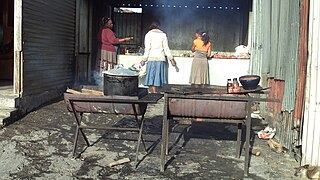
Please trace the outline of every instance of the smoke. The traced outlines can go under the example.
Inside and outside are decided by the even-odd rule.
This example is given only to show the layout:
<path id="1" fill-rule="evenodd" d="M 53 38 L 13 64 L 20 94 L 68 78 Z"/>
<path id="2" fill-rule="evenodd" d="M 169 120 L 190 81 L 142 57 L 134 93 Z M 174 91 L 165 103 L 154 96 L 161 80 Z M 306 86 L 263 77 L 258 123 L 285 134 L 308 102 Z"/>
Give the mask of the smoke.
<path id="1" fill-rule="evenodd" d="M 195 4 L 186 4 L 182 5 L 165 3 L 163 8 L 159 2 L 158 6 L 153 7 L 145 8 L 146 12 L 150 18 L 148 19 L 158 20 L 160 23 L 160 29 L 164 31 L 167 35 L 169 40 L 169 47 L 172 49 L 179 49 L 181 50 L 190 49 L 192 42 L 195 37 L 195 33 L 196 29 L 201 28 L 205 29 L 206 24 L 206 20 L 201 16 L 208 11 L 207 9 L 203 10 L 202 8 L 197 9 Z M 150 25 L 152 22 L 145 22 Z"/>
<path id="2" fill-rule="evenodd" d="M 246 44 L 246 28 L 249 19 L 244 19 L 249 16 L 248 9 L 244 7 L 244 1 L 234 1 L 212 0 L 190 1 L 181 1 L 156 0 L 152 1 L 144 1 L 146 5 L 143 9 L 144 14 L 146 15 L 143 22 L 147 26 L 151 24 L 153 19 L 160 21 L 160 29 L 164 31 L 167 34 L 169 42 L 169 48 L 177 50 L 185 50 L 190 49 L 195 36 L 195 31 L 200 28 L 204 30 L 208 35 L 213 43 L 212 48 L 219 51 L 234 51 L 234 48 L 240 44 Z M 148 28 L 144 26 L 143 34 L 147 33 Z"/>
<path id="3" fill-rule="evenodd" d="M 94 71 L 93 73 L 93 77 L 95 81 L 95 82 L 98 86 L 102 86 L 103 84 L 103 74 L 98 73 L 100 72 Z"/>

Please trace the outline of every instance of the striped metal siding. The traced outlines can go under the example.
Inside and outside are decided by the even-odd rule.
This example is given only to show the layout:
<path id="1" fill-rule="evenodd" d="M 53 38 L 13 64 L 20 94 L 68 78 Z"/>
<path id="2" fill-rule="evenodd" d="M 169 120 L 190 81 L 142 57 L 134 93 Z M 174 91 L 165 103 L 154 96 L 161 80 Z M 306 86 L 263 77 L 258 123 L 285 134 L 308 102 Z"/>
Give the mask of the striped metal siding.
<path id="1" fill-rule="evenodd" d="M 115 24 L 116 24 L 114 28 L 116 33 L 118 37 L 122 38 L 131 36 L 135 38 L 133 40 L 129 42 L 125 42 L 124 44 L 131 44 L 143 46 L 143 42 L 141 42 L 142 36 L 142 14 L 140 13 L 116 13 L 114 14 L 114 18 Z"/>
<path id="2" fill-rule="evenodd" d="M 259 0 L 255 0 L 253 4 L 253 25 L 252 52 L 251 73 L 256 74 L 268 74 L 269 77 L 274 77 L 275 79 L 284 80 L 285 84 L 284 98 L 282 104 L 282 110 L 290 112 L 294 110 L 295 102 L 295 96 L 297 76 L 299 39 L 299 0 L 275 0 L 269 1 Z"/>
<path id="3" fill-rule="evenodd" d="M 279 28 L 282 33 L 280 33 L 279 46 L 279 51 L 282 53 L 279 56 L 279 61 L 281 58 L 281 70 L 283 67 L 283 72 L 278 72 L 280 73 L 275 74 L 275 77 L 279 77 L 279 79 L 283 79 L 285 82 L 284 100 L 282 104 L 282 110 L 290 112 L 294 110 L 295 106 L 296 96 L 295 91 L 296 93 L 297 71 L 298 64 L 299 40 L 299 21 L 300 15 L 299 10 L 299 0 L 287 0 L 288 3 L 281 1 L 281 10 L 287 7 L 289 8 L 285 14 L 283 15 L 285 20 L 283 23 L 280 19 L 280 24 L 284 24 L 284 26 Z"/>
<path id="4" fill-rule="evenodd" d="M 167 34 L 169 42 L 169 48 L 177 50 L 189 50 L 191 47 L 195 32 L 197 29 L 202 28 L 208 33 L 212 46 L 212 51 L 234 52 L 236 47 L 242 44 L 246 44 L 246 38 L 243 38 L 247 35 L 248 13 L 246 9 L 216 9 L 212 8 L 208 9 L 198 8 L 195 5 L 193 6 L 173 8 L 163 7 L 151 7 L 149 6 L 143 9 L 143 34 L 146 34 L 149 26 L 152 22 L 153 19 L 159 19 L 161 24 L 161 29 Z"/>
<path id="5" fill-rule="evenodd" d="M 118 1 L 114 1 L 109 3 L 116 7 L 138 7 L 142 8 L 142 45 L 144 36 L 147 32 L 149 26 L 154 19 L 159 19 L 160 21 L 162 30 L 167 34 L 169 41 L 169 45 L 171 49 L 180 50 L 189 50 L 191 46 L 192 40 L 196 30 L 202 27 L 209 34 L 212 44 L 213 51 L 221 51 L 234 52 L 236 47 L 242 44 L 247 44 L 248 29 L 248 15 L 250 0 L 225 0 L 223 1 L 219 0 L 201 1 L 201 2 L 190 0 L 175 0 L 171 1 L 165 0 L 150 1 L 146 0 L 122 0 Z M 119 23 L 116 21 L 115 30 L 118 35 L 121 35 L 118 30 Z M 115 19 L 116 20 L 117 16 L 116 14 Z"/>
<path id="6" fill-rule="evenodd" d="M 310 0 L 309 30 L 309 41 L 308 50 L 309 54 L 308 61 L 307 73 L 306 86 L 305 97 L 304 120 L 303 126 L 302 155 L 302 165 L 308 164 L 315 165 L 320 165 L 320 101 L 320 71 L 319 67 L 320 61 L 320 40 L 319 42 L 320 34 L 320 0 Z"/>
<path id="7" fill-rule="evenodd" d="M 44 0 L 23 0 L 23 61 L 23 95 L 39 94 L 46 91 L 55 90 L 63 90 L 73 82 L 74 78 L 74 57 L 75 35 L 75 0 L 52 0 L 48 1 Z"/>
<path id="8" fill-rule="evenodd" d="M 185 0 L 171 0 L 173 1 L 165 0 L 137 0 L 119 0 L 115 1 L 111 1 L 110 4 L 117 6 L 138 7 L 144 6 L 145 7 L 156 6 L 158 5 L 162 7 L 162 5 L 165 7 L 177 7 L 181 6 L 186 8 L 195 5 L 201 6 L 199 7 L 205 6 L 205 7 L 209 6 L 213 8 L 215 6 L 219 8 L 222 7 L 222 8 L 229 7 L 240 7 L 244 4 L 248 4 L 250 0 L 240 0 L 242 1 L 236 0 L 207 0 L 203 1 Z"/>
<path id="9" fill-rule="evenodd" d="M 280 11 L 280 2 L 279 0 L 277 1 L 273 1 L 272 6 L 271 18 L 271 20 L 272 24 L 270 24 L 271 28 L 271 32 L 273 33 L 273 36 L 270 37 L 273 44 L 271 47 L 271 55 L 270 64 L 273 64 L 274 67 L 276 66 L 277 67 L 279 66 L 278 55 L 279 35 L 278 31 L 279 33 Z M 274 75 L 278 68 L 270 68 L 270 72 L 269 70 L 270 76 L 274 76 Z"/>
<path id="10" fill-rule="evenodd" d="M 263 113 L 272 121 L 272 125 L 277 128 L 277 133 L 276 137 L 285 147 L 289 148 L 290 152 L 294 150 L 296 145 L 300 142 L 297 142 L 299 134 L 295 126 L 294 112 L 296 101 L 296 84 L 298 71 L 299 57 L 298 59 L 299 45 L 299 16 L 300 18 L 299 0 L 272 0 L 268 1 L 262 0 L 253 0 L 253 17 L 252 54 L 250 70 L 252 74 L 258 74 L 264 77 L 271 77 L 267 82 L 271 88 L 270 90 L 269 98 L 283 99 L 281 104 L 274 103 L 272 104 L 262 104 L 266 106 Z"/>

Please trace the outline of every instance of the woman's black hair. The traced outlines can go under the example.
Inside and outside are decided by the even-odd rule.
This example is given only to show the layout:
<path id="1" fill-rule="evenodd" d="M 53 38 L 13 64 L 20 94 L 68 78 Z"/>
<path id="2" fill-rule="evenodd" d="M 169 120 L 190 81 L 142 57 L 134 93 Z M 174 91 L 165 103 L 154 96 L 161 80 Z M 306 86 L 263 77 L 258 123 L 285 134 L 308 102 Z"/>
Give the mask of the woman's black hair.
<path id="1" fill-rule="evenodd" d="M 201 39 L 204 43 L 204 46 L 208 44 L 210 40 L 209 36 L 208 35 L 205 31 L 201 29 L 197 29 L 196 32 L 197 33 L 200 35 Z"/>
<path id="2" fill-rule="evenodd" d="M 157 21 L 153 21 L 149 27 L 149 30 L 156 29 L 160 29 L 160 22 L 156 20 Z"/>
<path id="3" fill-rule="evenodd" d="M 101 21 L 99 23 L 100 26 L 104 27 L 106 23 L 108 23 L 109 20 L 110 22 L 111 18 L 107 17 L 102 17 Z"/>

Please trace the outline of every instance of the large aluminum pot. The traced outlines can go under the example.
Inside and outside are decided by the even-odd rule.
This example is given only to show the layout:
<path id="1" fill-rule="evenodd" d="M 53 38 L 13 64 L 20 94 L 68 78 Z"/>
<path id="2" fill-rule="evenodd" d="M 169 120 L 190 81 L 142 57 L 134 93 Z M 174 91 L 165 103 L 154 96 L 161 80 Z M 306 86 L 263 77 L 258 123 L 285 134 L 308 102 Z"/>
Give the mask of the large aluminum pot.
<path id="1" fill-rule="evenodd" d="M 112 69 L 108 71 L 103 71 L 104 77 L 104 95 L 109 96 L 115 95 L 124 96 L 137 96 L 138 92 L 138 73 L 131 71 L 127 69 L 120 68 L 118 69 Z"/>

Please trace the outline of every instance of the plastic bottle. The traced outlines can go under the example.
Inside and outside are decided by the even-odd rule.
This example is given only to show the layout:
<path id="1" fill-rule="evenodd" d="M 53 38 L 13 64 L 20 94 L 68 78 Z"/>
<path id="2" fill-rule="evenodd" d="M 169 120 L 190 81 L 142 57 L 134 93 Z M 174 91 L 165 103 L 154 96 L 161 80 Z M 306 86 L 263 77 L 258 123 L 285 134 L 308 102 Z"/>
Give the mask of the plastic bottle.
<path id="1" fill-rule="evenodd" d="M 240 92 L 240 88 L 239 83 L 237 79 L 238 78 L 233 78 L 233 92 Z"/>
<path id="2" fill-rule="evenodd" d="M 231 80 L 232 79 L 227 79 L 227 93 L 232 93 L 233 91 L 233 84 Z"/>

